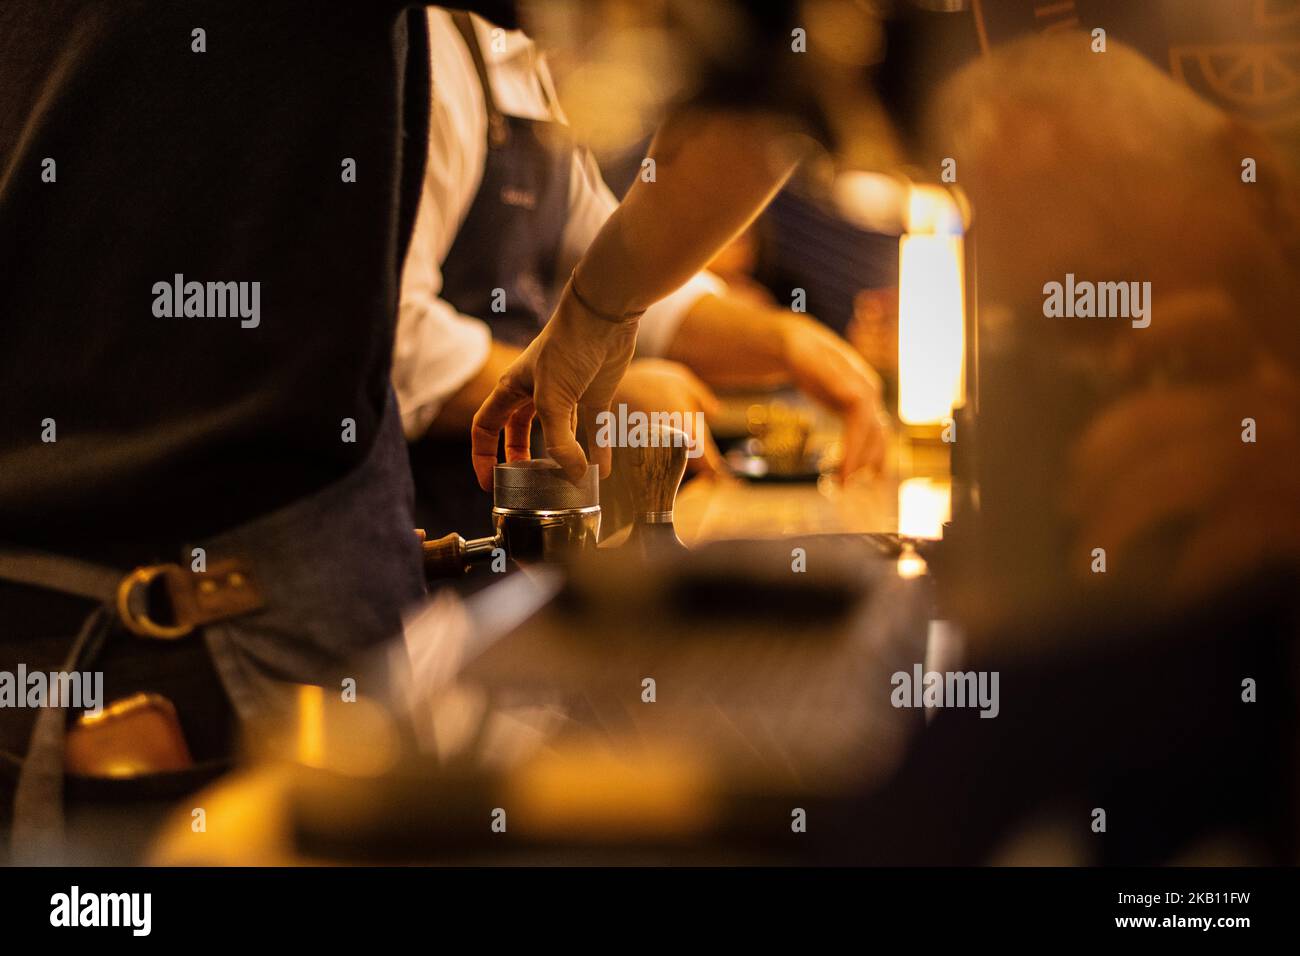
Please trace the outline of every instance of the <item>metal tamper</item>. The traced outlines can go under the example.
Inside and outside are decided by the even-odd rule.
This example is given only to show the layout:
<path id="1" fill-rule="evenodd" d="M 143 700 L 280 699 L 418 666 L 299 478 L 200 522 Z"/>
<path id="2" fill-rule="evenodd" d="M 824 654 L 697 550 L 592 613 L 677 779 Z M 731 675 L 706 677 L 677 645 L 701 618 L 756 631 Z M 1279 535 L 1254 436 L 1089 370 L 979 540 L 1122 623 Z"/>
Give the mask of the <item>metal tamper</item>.
<path id="1" fill-rule="evenodd" d="M 488 564 L 498 549 L 520 564 L 558 561 L 580 550 L 595 549 L 600 528 L 599 469 L 591 464 L 582 480 L 576 484 L 569 481 L 556 461 L 548 458 L 498 464 L 494 467 L 493 510 L 493 536 L 467 540 L 456 531 L 434 540 L 425 540 L 423 530 L 416 530 L 422 541 L 426 579 L 458 577 L 477 564 Z"/>

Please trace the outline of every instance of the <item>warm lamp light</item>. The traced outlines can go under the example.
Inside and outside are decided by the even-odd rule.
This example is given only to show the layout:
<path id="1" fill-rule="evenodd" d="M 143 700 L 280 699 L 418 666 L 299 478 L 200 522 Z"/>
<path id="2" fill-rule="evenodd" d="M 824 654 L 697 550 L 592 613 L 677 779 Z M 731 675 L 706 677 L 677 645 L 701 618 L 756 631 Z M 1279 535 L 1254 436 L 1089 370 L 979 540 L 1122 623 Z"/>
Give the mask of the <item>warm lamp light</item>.
<path id="1" fill-rule="evenodd" d="M 952 195 L 940 187 L 913 185 L 908 194 L 907 232 L 900 238 L 899 315 L 899 418 L 907 425 L 943 425 L 963 399 L 965 329 L 963 215 Z"/>
<path id="2" fill-rule="evenodd" d="M 949 520 L 951 511 L 951 484 L 945 480 L 925 478 L 910 478 L 899 483 L 898 495 L 899 533 L 904 536 L 926 539 L 940 539 L 943 535 L 943 525 Z"/>

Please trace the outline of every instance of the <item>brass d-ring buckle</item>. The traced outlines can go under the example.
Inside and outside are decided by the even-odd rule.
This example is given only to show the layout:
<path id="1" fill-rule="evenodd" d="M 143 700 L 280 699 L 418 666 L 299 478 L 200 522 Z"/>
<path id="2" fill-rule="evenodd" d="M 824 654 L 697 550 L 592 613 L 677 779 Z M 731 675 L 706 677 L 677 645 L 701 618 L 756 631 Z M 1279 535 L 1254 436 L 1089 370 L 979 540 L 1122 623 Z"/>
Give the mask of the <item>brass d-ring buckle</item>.
<path id="1" fill-rule="evenodd" d="M 164 566 L 156 565 L 137 568 L 123 579 L 118 588 L 116 604 L 119 617 L 126 628 L 138 636 L 160 639 L 176 639 L 188 635 L 193 629 L 193 624 L 169 625 L 158 624 L 145 614 L 137 614 L 131 607 L 131 598 L 136 587 L 146 587 L 167 570 Z"/>

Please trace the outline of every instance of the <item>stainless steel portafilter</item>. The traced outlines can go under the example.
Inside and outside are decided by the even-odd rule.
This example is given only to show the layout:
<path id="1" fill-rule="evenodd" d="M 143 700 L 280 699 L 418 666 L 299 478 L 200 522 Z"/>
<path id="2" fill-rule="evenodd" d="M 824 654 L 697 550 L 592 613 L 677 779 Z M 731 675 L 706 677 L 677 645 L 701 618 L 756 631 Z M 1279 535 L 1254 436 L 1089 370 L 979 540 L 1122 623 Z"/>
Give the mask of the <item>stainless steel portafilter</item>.
<path id="1" fill-rule="evenodd" d="M 455 531 L 433 541 L 425 540 L 423 531 L 416 531 L 421 536 L 426 577 L 432 579 L 460 576 L 477 564 L 488 564 L 499 549 L 520 564 L 559 561 L 578 551 L 595 548 L 600 527 L 599 469 L 591 464 L 581 482 L 570 482 L 553 459 L 535 459 L 496 465 L 494 471 L 493 536 L 467 540 Z"/>

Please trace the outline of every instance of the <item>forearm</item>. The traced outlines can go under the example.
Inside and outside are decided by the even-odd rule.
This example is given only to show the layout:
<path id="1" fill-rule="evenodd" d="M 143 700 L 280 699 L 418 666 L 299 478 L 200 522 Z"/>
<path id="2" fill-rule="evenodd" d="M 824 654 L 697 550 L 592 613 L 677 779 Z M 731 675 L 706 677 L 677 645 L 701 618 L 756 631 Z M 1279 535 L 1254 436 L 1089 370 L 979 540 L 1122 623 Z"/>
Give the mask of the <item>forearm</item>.
<path id="1" fill-rule="evenodd" d="M 668 353 L 670 357 L 691 367 L 700 378 L 714 388 L 737 388 L 789 384 L 838 415 L 843 425 L 843 455 L 840 475 L 849 475 L 862 468 L 879 469 L 886 453 L 886 432 L 882 419 L 879 377 L 843 339 L 805 314 L 769 307 L 759 307 L 733 298 L 705 296 L 686 314 Z"/>
<path id="2" fill-rule="evenodd" d="M 666 352 L 666 357 L 688 366 L 713 389 L 762 388 L 790 382 L 790 374 L 786 348 L 786 338 L 791 322 L 797 318 L 787 310 L 756 307 L 750 302 L 723 296 L 707 295 L 697 300 L 684 316 Z"/>
<path id="3" fill-rule="evenodd" d="M 779 121 L 771 117 L 725 114 L 695 114 L 668 122 L 656 137 L 649 155 L 656 163 L 653 183 L 639 178 L 594 240 L 576 270 L 582 297 L 603 312 L 618 314 L 639 311 L 678 288 L 753 220 L 789 175 L 800 157 L 784 135 Z"/>
<path id="4" fill-rule="evenodd" d="M 657 164 L 655 182 L 638 181 L 592 243 L 543 331 L 502 375 L 472 419 L 473 461 L 481 488 L 491 489 L 500 433 L 505 432 L 508 451 L 512 441 L 522 442 L 520 411 L 531 401 L 543 426 L 548 454 L 562 465 L 570 480 L 579 480 L 592 460 L 606 477 L 610 471 L 611 449 L 597 441 L 599 414 L 610 406 L 635 349 L 637 321 L 611 322 L 609 318 L 638 313 L 683 284 L 749 223 L 788 176 L 800 156 L 772 119 L 718 115 L 692 122 L 679 120 L 662 131 L 652 152 Z M 575 420 L 589 438 L 586 452 L 577 438 Z"/>

